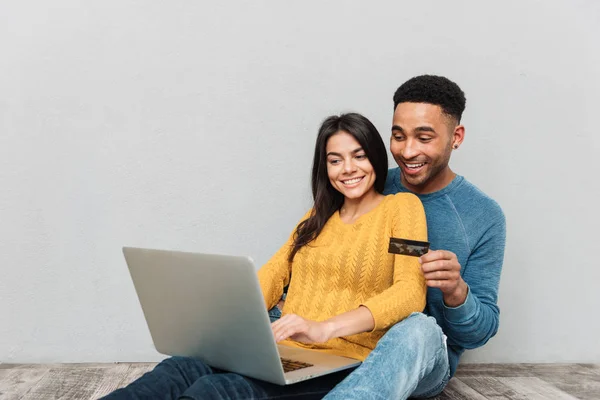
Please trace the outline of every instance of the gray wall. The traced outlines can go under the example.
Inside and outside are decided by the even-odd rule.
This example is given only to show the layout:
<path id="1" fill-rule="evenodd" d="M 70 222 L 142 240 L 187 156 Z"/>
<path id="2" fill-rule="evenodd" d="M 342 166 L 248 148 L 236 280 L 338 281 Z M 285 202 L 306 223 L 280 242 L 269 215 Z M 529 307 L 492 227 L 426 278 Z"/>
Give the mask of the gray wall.
<path id="1" fill-rule="evenodd" d="M 451 166 L 501 203 L 508 220 L 508 240 L 500 293 L 501 331 L 485 348 L 470 353 L 467 362 L 600 362 L 599 321 L 598 207 L 599 140 L 597 118 L 600 107 L 599 5 L 593 1 L 506 1 L 502 2 L 456 1 L 404 2 L 236 1 L 220 2 L 104 0 L 95 2 L 2 0 L 0 8 L 0 362 L 144 361 L 161 359 L 154 349 L 119 248 L 124 245 L 245 254 L 262 264 L 277 250 L 310 204 L 309 172 L 316 129 L 326 115 L 353 110 L 370 117 L 387 141 L 392 115 L 391 94 L 402 81 L 421 73 L 444 74 L 459 83 L 468 95 L 466 143 L 454 155 Z"/>

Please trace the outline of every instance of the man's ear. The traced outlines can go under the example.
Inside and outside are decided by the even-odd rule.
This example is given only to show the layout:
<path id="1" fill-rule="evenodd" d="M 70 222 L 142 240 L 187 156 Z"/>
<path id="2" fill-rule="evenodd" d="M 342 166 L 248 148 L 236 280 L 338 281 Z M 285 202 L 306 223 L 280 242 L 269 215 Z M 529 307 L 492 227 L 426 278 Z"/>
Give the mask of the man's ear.
<path id="1" fill-rule="evenodd" d="M 457 125 L 454 129 L 452 137 L 452 148 L 456 150 L 457 149 L 458 149 L 464 140 L 465 132 L 465 127 L 462 125 Z"/>

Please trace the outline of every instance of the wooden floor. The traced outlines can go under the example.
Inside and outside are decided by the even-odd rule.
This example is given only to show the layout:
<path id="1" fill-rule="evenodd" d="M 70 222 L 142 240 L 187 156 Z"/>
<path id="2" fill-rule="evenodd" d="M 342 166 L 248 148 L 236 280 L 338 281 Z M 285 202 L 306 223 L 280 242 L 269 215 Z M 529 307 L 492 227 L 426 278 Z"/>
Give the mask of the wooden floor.
<path id="1" fill-rule="evenodd" d="M 457 373 L 437 400 L 461 399 L 470 400 L 499 399 L 524 400 L 551 399 L 564 400 L 571 399 L 600 400 L 600 365 L 593 364 L 468 364 L 460 366 Z M 96 399 L 130 382 L 153 368 L 154 364 L 148 363 L 125 363 L 121 364 L 48 364 L 34 365 L 0 364 L 0 399 L 5 400 L 21 399 L 25 400 L 38 399 Z"/>

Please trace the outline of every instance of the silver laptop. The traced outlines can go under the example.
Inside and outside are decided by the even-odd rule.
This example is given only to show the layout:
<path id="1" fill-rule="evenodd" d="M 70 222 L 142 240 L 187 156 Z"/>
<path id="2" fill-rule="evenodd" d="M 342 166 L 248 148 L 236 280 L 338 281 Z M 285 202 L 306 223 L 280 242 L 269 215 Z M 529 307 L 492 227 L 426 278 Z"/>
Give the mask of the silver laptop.
<path id="1" fill-rule="evenodd" d="M 270 326 L 270 322 L 253 262 L 249 257 L 216 255 L 124 247 L 123 252 L 156 349 L 160 353 L 173 356 L 185 356 L 199 359 L 211 366 L 280 385 L 291 384 L 356 366 L 360 364 L 358 360 L 326 354 L 312 350 L 302 349 L 276 344 Z"/>

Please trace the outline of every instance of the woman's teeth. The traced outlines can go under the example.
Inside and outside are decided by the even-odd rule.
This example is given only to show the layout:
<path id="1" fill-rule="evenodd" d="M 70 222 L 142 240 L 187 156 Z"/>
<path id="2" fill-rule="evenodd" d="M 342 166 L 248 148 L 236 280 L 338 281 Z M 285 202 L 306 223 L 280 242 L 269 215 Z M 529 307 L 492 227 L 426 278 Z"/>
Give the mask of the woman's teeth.
<path id="1" fill-rule="evenodd" d="M 343 184 L 349 185 L 354 184 L 360 181 L 363 178 L 355 178 L 353 179 L 342 181 Z"/>

